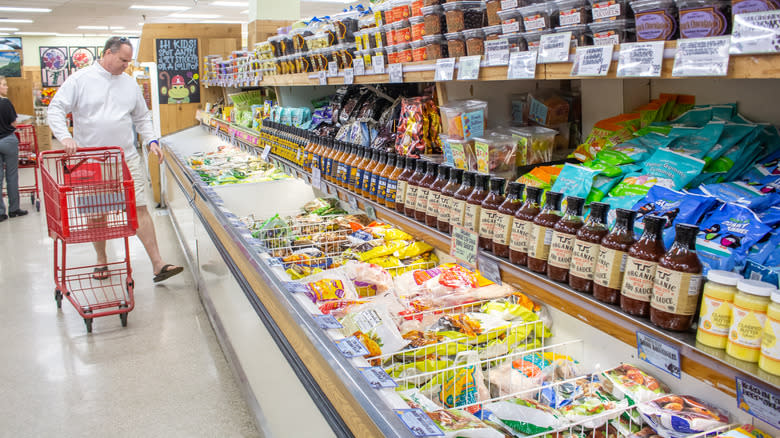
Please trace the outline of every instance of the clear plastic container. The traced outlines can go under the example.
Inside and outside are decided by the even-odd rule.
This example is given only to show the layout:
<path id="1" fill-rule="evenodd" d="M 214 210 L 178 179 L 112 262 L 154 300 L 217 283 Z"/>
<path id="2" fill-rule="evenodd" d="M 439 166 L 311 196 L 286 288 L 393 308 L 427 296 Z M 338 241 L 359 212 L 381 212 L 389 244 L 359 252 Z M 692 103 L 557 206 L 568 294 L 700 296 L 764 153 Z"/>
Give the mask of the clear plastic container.
<path id="1" fill-rule="evenodd" d="M 591 4 L 591 14 L 593 22 L 598 22 L 608 20 L 614 20 L 632 18 L 631 9 L 628 5 L 628 0 L 610 0 L 602 1 L 590 0 Z"/>
<path id="2" fill-rule="evenodd" d="M 770 303 L 772 294 L 777 292 L 777 288 L 773 285 L 765 282 L 741 279 L 737 285 L 738 293 L 734 296 L 730 329 L 726 347 L 726 354 L 740 360 L 754 363 L 759 361 L 762 339 L 768 307 Z"/>
<path id="3" fill-rule="evenodd" d="M 484 32 L 480 29 L 471 29 L 463 31 L 463 33 L 466 43 L 466 51 L 468 56 L 484 55 L 484 45 L 485 37 Z"/>
<path id="4" fill-rule="evenodd" d="M 501 21 L 502 31 L 505 34 L 519 32 L 524 32 L 523 18 L 519 8 L 510 9 L 499 11 L 499 16 Z"/>
<path id="5" fill-rule="evenodd" d="M 407 0 L 392 0 L 392 8 L 394 19 L 394 21 L 398 21 L 407 20 L 411 15 L 411 1 Z"/>
<path id="6" fill-rule="evenodd" d="M 517 140 L 519 149 L 517 153 L 522 156 L 526 157 L 525 161 L 528 165 L 552 162 L 556 132 L 556 130 L 538 126 L 529 126 L 527 127 L 513 128 L 509 130 Z"/>
<path id="7" fill-rule="evenodd" d="M 425 36 L 446 33 L 446 20 L 443 7 L 436 5 L 432 5 L 434 6 L 422 7 Z"/>
<path id="8" fill-rule="evenodd" d="M 510 135 L 495 133 L 474 139 L 474 146 L 477 163 L 477 172 L 498 176 L 508 179 L 514 179 L 516 171 L 516 157 L 518 144 L 517 140 Z"/>
<path id="9" fill-rule="evenodd" d="M 385 38 L 385 34 L 382 26 L 366 30 L 366 38 L 364 38 L 364 42 L 367 38 L 368 46 L 363 48 L 374 49 L 380 47 L 385 47 L 387 44 Z"/>
<path id="10" fill-rule="evenodd" d="M 449 57 L 458 58 L 462 56 L 466 56 L 466 45 L 465 38 L 462 32 L 452 32 L 444 35 L 447 42 Z"/>
<path id="11" fill-rule="evenodd" d="M 587 0 L 557 0 L 556 5 L 558 10 L 556 11 L 558 26 L 561 27 L 587 24 L 590 19 L 590 6 Z"/>
<path id="12" fill-rule="evenodd" d="M 582 47 L 592 45 L 591 33 L 588 26 L 584 24 L 580 25 L 561 27 L 555 28 L 555 32 L 572 32 L 571 47 Z"/>
<path id="13" fill-rule="evenodd" d="M 521 16 L 522 14 L 524 29 L 529 32 L 552 29 L 558 25 L 554 20 L 557 7 L 554 3 L 541 3 L 524 7 L 519 9 Z"/>
<path id="14" fill-rule="evenodd" d="M 486 9 L 483 3 L 478 1 L 458 1 L 454 2 L 443 4 L 447 25 L 448 32 L 458 32 L 467 29 L 482 28 L 486 22 Z"/>
<path id="15" fill-rule="evenodd" d="M 422 12 L 421 10 L 424 5 L 424 1 L 422 0 L 413 0 L 410 4 L 410 18 L 413 17 L 422 17 Z"/>
<path id="16" fill-rule="evenodd" d="M 409 21 L 410 25 L 411 33 L 411 41 L 421 41 L 425 33 L 425 27 L 424 18 L 421 16 L 417 17 L 410 17 Z"/>
<path id="17" fill-rule="evenodd" d="M 423 0 L 423 7 L 433 6 L 435 5 L 439 5 L 443 2 L 440 0 Z"/>
<path id="18" fill-rule="evenodd" d="M 592 40 L 594 45 L 612 45 L 635 41 L 634 20 L 615 20 L 613 21 L 607 21 L 589 24 Z"/>
<path id="19" fill-rule="evenodd" d="M 510 52 L 528 51 L 528 46 L 525 39 L 522 34 L 518 33 L 512 33 L 508 34 L 502 34 L 501 39 L 507 40 Z"/>
<path id="20" fill-rule="evenodd" d="M 364 49 L 364 38 L 363 38 L 366 33 L 366 31 L 360 30 L 354 33 L 355 42 L 354 44 L 356 50 L 361 51 Z"/>
<path id="21" fill-rule="evenodd" d="M 442 121 L 442 132 L 452 139 L 464 139 L 469 140 L 483 135 L 487 124 L 488 111 L 488 105 L 486 101 L 478 100 L 451 101 L 446 105 L 440 107 L 440 113 Z"/>
<path id="22" fill-rule="evenodd" d="M 395 46 L 396 50 L 396 63 L 405 63 L 412 62 L 412 48 L 409 43 L 400 44 Z"/>
<path id="23" fill-rule="evenodd" d="M 445 38 L 441 35 L 427 35 L 423 38 L 423 42 L 426 47 L 426 55 L 428 60 L 434 60 L 448 57 L 447 43 Z"/>
<path id="24" fill-rule="evenodd" d="M 427 54 L 427 47 L 424 42 L 425 41 L 419 40 L 421 41 L 414 41 L 411 43 L 412 53 L 412 62 L 425 61 L 428 59 Z"/>
<path id="25" fill-rule="evenodd" d="M 503 32 L 502 26 L 499 23 L 499 25 L 488 26 L 481 29 L 484 34 L 486 41 L 499 39 Z"/>
<path id="26" fill-rule="evenodd" d="M 404 20 L 393 23 L 394 37 L 394 41 L 396 45 L 401 44 L 408 43 L 412 41 L 410 22 L 408 20 Z"/>
<path id="27" fill-rule="evenodd" d="M 679 26 L 680 38 L 699 38 L 719 36 L 730 33 L 731 21 L 731 3 L 727 0 L 675 0 L 677 6 L 679 11 Z"/>
<path id="28" fill-rule="evenodd" d="M 340 44 L 347 43 L 353 43 L 355 40 L 354 33 L 359 30 L 359 23 L 358 23 L 360 12 L 356 10 L 352 10 L 335 15 L 331 17 L 335 26 L 337 40 Z"/>
<path id="29" fill-rule="evenodd" d="M 447 138 L 446 142 L 443 142 L 445 158 L 448 164 L 456 168 L 468 171 L 476 171 L 477 167 L 477 162 L 474 147 L 474 141 L 468 141 L 461 139 Z"/>
<path id="30" fill-rule="evenodd" d="M 657 41 L 672 40 L 676 38 L 678 29 L 677 16 L 677 11 L 673 0 L 638 0 L 630 3 L 635 15 L 636 37 L 637 41 Z"/>
<path id="31" fill-rule="evenodd" d="M 500 24 L 500 18 L 498 13 L 502 8 L 501 4 L 501 0 L 487 0 L 485 4 L 486 6 L 486 16 L 488 26 Z"/>
<path id="32" fill-rule="evenodd" d="M 534 31 L 530 32 L 526 32 L 522 34 L 527 44 L 528 50 L 538 50 L 540 43 L 541 36 L 552 33 L 554 31 L 547 29 L 549 30 Z"/>

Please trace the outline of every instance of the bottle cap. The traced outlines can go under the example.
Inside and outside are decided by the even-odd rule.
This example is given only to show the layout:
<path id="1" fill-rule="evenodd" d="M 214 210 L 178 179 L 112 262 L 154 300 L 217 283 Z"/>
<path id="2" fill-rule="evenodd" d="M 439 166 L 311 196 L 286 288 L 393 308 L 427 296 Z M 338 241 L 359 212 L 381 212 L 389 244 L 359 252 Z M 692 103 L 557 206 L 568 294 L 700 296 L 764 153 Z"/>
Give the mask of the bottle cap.
<path id="1" fill-rule="evenodd" d="M 590 203 L 590 218 L 595 221 L 602 224 L 606 224 L 607 220 L 607 215 L 610 205 L 605 203 L 595 202 Z"/>
<path id="2" fill-rule="evenodd" d="M 504 178 L 496 177 L 492 177 L 494 178 L 490 178 L 490 190 L 493 191 L 503 193 L 503 189 L 505 184 L 505 180 Z"/>
<path id="3" fill-rule="evenodd" d="M 707 279 L 714 282 L 728 286 L 736 286 L 743 277 L 740 275 L 730 271 L 720 270 L 710 270 L 707 275 Z"/>
<path id="4" fill-rule="evenodd" d="M 573 196 L 569 196 L 566 198 L 567 204 L 567 214 L 572 215 L 578 216 L 582 216 L 585 199 L 580 197 Z"/>
<path id="5" fill-rule="evenodd" d="M 546 206 L 551 209 L 555 211 L 560 211 L 561 204 L 563 196 L 563 194 L 558 192 L 548 191 L 546 195 Z"/>
<path id="6" fill-rule="evenodd" d="M 540 204 L 541 196 L 543 192 L 541 188 L 528 186 L 526 188 L 526 198 L 530 201 L 535 204 Z"/>
<path id="7" fill-rule="evenodd" d="M 776 287 L 769 283 L 753 280 L 744 279 L 740 279 L 737 285 L 738 290 L 752 295 L 760 296 L 765 297 L 769 297 L 773 294 L 778 292 Z"/>
<path id="8" fill-rule="evenodd" d="M 443 179 L 448 179 L 450 174 L 451 167 L 447 165 L 441 164 L 438 168 L 438 176 L 442 178 Z"/>
<path id="9" fill-rule="evenodd" d="M 675 241 L 686 245 L 691 250 L 695 250 L 695 245 L 696 237 L 699 231 L 699 227 L 694 225 L 684 224 L 677 224 L 675 230 L 676 232 Z"/>
<path id="10" fill-rule="evenodd" d="M 525 185 L 521 183 L 513 182 L 509 182 L 506 189 L 508 195 L 510 195 L 516 197 L 520 197 L 521 194 L 525 187 Z"/>
<path id="11" fill-rule="evenodd" d="M 463 180 L 463 173 L 464 173 L 463 169 L 453 168 L 450 171 L 450 180 L 456 182 L 457 184 L 461 184 Z"/>
<path id="12" fill-rule="evenodd" d="M 463 174 L 463 182 L 462 182 L 464 185 L 473 186 L 475 181 L 475 176 L 477 175 L 473 172 L 469 171 L 465 171 Z"/>

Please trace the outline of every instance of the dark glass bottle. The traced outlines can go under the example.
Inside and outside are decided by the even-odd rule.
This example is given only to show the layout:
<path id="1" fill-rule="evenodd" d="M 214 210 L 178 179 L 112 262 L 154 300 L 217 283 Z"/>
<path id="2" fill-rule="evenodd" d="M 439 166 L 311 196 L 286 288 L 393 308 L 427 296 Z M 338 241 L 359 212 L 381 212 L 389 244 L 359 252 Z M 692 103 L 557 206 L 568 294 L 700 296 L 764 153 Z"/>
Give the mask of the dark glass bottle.
<path id="1" fill-rule="evenodd" d="M 505 200 L 504 192 L 505 178 L 494 177 L 490 179 L 490 192 L 481 204 L 481 209 L 479 225 L 479 245 L 480 249 L 492 251 L 493 247 L 493 237 L 495 224 L 498 214 L 498 209 Z"/>
<path id="2" fill-rule="evenodd" d="M 582 215 L 585 199 L 578 197 L 570 196 L 566 198 L 567 200 L 567 207 L 566 212 L 562 218 L 555 224 L 548 260 L 548 266 L 547 273 L 548 277 L 554 281 L 564 283 L 568 282 L 572 254 L 577 233 L 584 224 Z"/>
<path id="3" fill-rule="evenodd" d="M 518 209 L 515 215 L 510 236 L 510 253 L 509 260 L 514 264 L 522 266 L 527 266 L 527 262 L 529 246 L 531 242 L 531 236 L 533 229 L 533 220 L 541 211 L 540 201 L 543 192 L 541 188 L 527 186 L 526 189 L 526 199 L 522 206 Z"/>
<path id="4" fill-rule="evenodd" d="M 425 215 L 425 222 L 427 226 L 436 228 L 437 225 L 438 213 L 441 207 L 441 202 L 442 190 L 446 185 L 448 181 L 451 167 L 445 165 L 440 165 L 438 168 L 438 175 L 429 189 L 426 214 Z"/>
<path id="5" fill-rule="evenodd" d="M 367 164 L 363 174 L 363 179 L 361 185 L 361 194 L 366 198 L 370 198 L 371 185 L 373 177 L 374 170 L 379 164 L 380 155 L 378 150 L 373 150 L 372 152 L 370 161 Z"/>
<path id="6" fill-rule="evenodd" d="M 624 209 L 616 209 L 616 223 L 613 229 L 601 242 L 594 278 L 593 294 L 598 300 L 616 305 L 620 296 L 620 289 L 625 271 L 628 251 L 635 242 L 633 228 L 636 212 Z"/>
<path id="7" fill-rule="evenodd" d="M 658 262 L 665 252 L 665 248 L 663 240 L 663 234 L 666 218 L 648 215 L 644 217 L 644 231 L 639 240 L 629 248 L 626 264 L 626 269 L 621 289 L 620 304 L 622 309 L 632 315 L 644 317 L 648 317 L 650 313 L 650 304 Z"/>
<path id="8" fill-rule="evenodd" d="M 453 168 L 450 172 L 450 176 L 448 182 L 442 190 L 442 195 L 440 199 L 440 208 L 437 217 L 437 228 L 443 232 L 449 234 L 451 229 L 450 222 L 450 217 L 454 193 L 461 187 L 463 180 L 463 175 L 464 171 L 461 169 Z"/>
<path id="9" fill-rule="evenodd" d="M 560 209 L 563 195 L 557 192 L 548 191 L 546 195 L 546 202 L 540 213 L 534 218 L 528 252 L 528 268 L 533 271 L 539 273 L 546 273 L 547 271 L 549 252 L 552 241 L 552 235 L 554 231 L 554 227 L 561 218 L 561 213 Z"/>
<path id="10" fill-rule="evenodd" d="M 474 172 L 466 171 L 463 175 L 461 187 L 453 194 L 450 211 L 450 226 L 464 226 L 464 219 L 466 207 L 466 201 L 470 195 L 474 190 L 474 186 L 476 174 Z"/>
<path id="11" fill-rule="evenodd" d="M 413 176 L 417 159 L 412 157 L 407 156 L 405 160 L 405 165 L 404 169 L 398 178 L 397 183 L 395 203 L 396 207 L 395 208 L 398 213 L 405 213 L 405 204 L 409 179 Z"/>
<path id="12" fill-rule="evenodd" d="M 488 195 L 490 188 L 490 179 L 489 175 L 478 174 L 475 178 L 475 184 L 474 189 L 469 196 L 466 201 L 463 225 L 466 229 L 478 234 L 479 230 L 481 213 L 481 205 Z"/>
<path id="13" fill-rule="evenodd" d="M 593 279 L 601 241 L 609 232 L 607 224 L 607 215 L 610 205 L 593 201 L 590 205 L 590 214 L 582 227 L 577 233 L 571 260 L 571 268 L 569 274 L 569 285 L 576 291 L 588 293 L 593 293 Z"/>
<path id="14" fill-rule="evenodd" d="M 408 181 L 407 186 L 404 210 L 404 214 L 410 218 L 414 218 L 417 199 L 420 183 L 424 177 L 427 168 L 425 160 L 418 159 L 416 163 L 415 170 L 413 174 Z"/>
<path id="15" fill-rule="evenodd" d="M 509 257 L 509 244 L 514 216 L 517 211 L 522 205 L 522 195 L 525 185 L 521 183 L 514 182 L 510 182 L 506 188 L 507 195 L 505 201 L 497 208 L 497 215 L 494 224 L 492 247 L 492 252 L 497 256 L 507 258 Z"/>
<path id="16" fill-rule="evenodd" d="M 393 172 L 395 168 L 396 158 L 396 153 L 387 153 L 387 162 L 384 168 L 379 175 L 377 191 L 377 201 L 381 204 L 387 206 L 387 197 L 388 181 L 390 176 Z"/>
<path id="17" fill-rule="evenodd" d="M 387 154 L 384 150 L 379 153 L 379 159 L 378 163 L 372 170 L 372 178 L 370 184 L 369 198 L 374 201 L 378 203 L 378 193 L 379 183 L 380 177 L 385 168 L 387 164 Z"/>
<path id="18" fill-rule="evenodd" d="M 425 223 L 429 193 L 431 188 L 437 177 L 439 164 L 432 162 L 428 162 L 426 166 L 426 172 L 423 178 L 420 182 L 416 200 L 414 217 L 418 222 Z"/>

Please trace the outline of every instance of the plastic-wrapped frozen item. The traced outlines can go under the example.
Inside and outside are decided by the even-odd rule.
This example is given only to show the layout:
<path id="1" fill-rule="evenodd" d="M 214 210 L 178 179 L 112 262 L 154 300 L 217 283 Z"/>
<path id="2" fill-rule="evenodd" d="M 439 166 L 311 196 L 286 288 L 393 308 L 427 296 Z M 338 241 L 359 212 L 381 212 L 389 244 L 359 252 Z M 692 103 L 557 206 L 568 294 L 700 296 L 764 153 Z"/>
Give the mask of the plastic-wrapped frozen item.
<path id="1" fill-rule="evenodd" d="M 554 3 L 538 3 L 520 8 L 518 8 L 523 18 L 523 25 L 525 30 L 529 32 L 533 31 L 550 30 L 557 26 L 557 22 L 552 21 L 556 17 L 557 5 Z"/>
<path id="2" fill-rule="evenodd" d="M 672 40 L 676 38 L 678 30 L 677 19 L 677 10 L 673 0 L 637 0 L 630 3 L 634 12 L 636 24 L 637 41 L 655 41 Z"/>
<path id="3" fill-rule="evenodd" d="M 518 152 L 518 156 L 526 156 L 526 164 L 538 164 L 552 161 L 552 156 L 554 149 L 554 142 L 557 132 L 556 130 L 538 126 L 528 126 L 530 127 L 514 128 L 510 130 L 514 138 L 517 138 L 519 147 Z"/>
<path id="4" fill-rule="evenodd" d="M 590 429 L 601 428 L 610 420 L 617 418 L 629 405 L 627 400 L 617 401 L 604 400 L 595 396 L 587 396 L 575 400 L 572 404 L 560 408 L 560 411 L 567 420 L 573 423 L 576 423 Z"/>
<path id="5" fill-rule="evenodd" d="M 711 269 L 731 271 L 737 269 L 741 270 L 744 265 L 749 249 L 771 231 L 771 227 L 764 224 L 755 213 L 746 207 L 734 204 L 724 204 L 702 222 L 696 241 L 696 249 L 699 257 L 705 268 L 705 272 Z"/>
<path id="6" fill-rule="evenodd" d="M 628 0 L 610 0 L 602 1 L 590 0 L 592 8 L 591 11 L 592 18 L 594 22 L 631 18 L 631 13 L 628 4 Z"/>
<path id="7" fill-rule="evenodd" d="M 646 422 L 652 426 L 660 435 L 674 438 L 692 434 L 702 433 L 729 424 L 729 417 L 725 412 L 693 396 L 670 395 L 645 403 L 639 404 L 638 408 Z"/>
<path id="8" fill-rule="evenodd" d="M 719 36 L 730 33 L 731 17 L 731 2 L 728 0 L 675 0 L 679 11 L 679 16 L 680 38 L 698 38 Z"/>
<path id="9" fill-rule="evenodd" d="M 446 408 L 452 408 L 474 404 L 491 398 L 489 392 L 485 384 L 485 380 L 476 350 L 458 353 L 453 364 L 453 368 L 436 375 L 420 389 L 424 395 L 431 397 L 434 401 Z M 474 411 L 477 409 L 473 406 L 467 409 Z"/>
<path id="10" fill-rule="evenodd" d="M 426 413 L 430 417 L 443 433 L 445 438 L 504 438 L 503 434 L 485 423 L 467 411 L 455 409 L 448 409 Z"/>
<path id="11" fill-rule="evenodd" d="M 652 400 L 667 393 L 669 388 L 656 378 L 633 366 L 628 364 L 622 364 L 616 368 L 603 372 L 602 388 L 620 401 L 627 398 L 634 403 L 640 403 Z"/>
<path id="12" fill-rule="evenodd" d="M 397 393 L 412 409 L 421 409 L 427 412 L 432 412 L 440 410 L 442 408 L 420 392 L 417 388 L 407 390 L 401 391 L 397 391 Z"/>
<path id="13" fill-rule="evenodd" d="M 514 432 L 529 435 L 535 435 L 559 429 L 565 426 L 567 422 L 563 416 L 556 410 L 530 399 L 512 398 L 483 405 L 483 410 L 491 413 Z"/>
<path id="14" fill-rule="evenodd" d="M 347 336 L 360 332 L 367 336 L 370 341 L 375 343 L 380 350 L 380 354 L 389 354 L 397 352 L 403 349 L 409 343 L 401 335 L 393 319 L 384 306 L 374 302 L 351 308 L 350 313 L 340 320 L 343 326 L 342 333 Z M 372 346 L 368 341 L 369 346 Z"/>
<path id="15" fill-rule="evenodd" d="M 538 376 L 529 376 L 514 367 L 512 361 L 507 361 L 495 367 L 492 367 L 488 376 L 490 386 L 494 391 L 490 397 L 502 397 L 520 393 L 525 390 L 531 390 L 538 387 L 540 383 Z"/>
<path id="16" fill-rule="evenodd" d="M 481 173 L 504 177 L 510 179 L 514 179 L 516 166 L 517 141 L 510 135 L 497 134 L 475 138 L 474 148 L 477 160 L 477 171 Z"/>
<path id="17" fill-rule="evenodd" d="M 304 280 L 305 291 L 304 294 L 315 303 L 325 301 L 345 299 L 357 299 L 358 295 L 351 281 L 345 277 L 343 273 L 337 272 L 322 272 L 313 275 Z"/>
<path id="18" fill-rule="evenodd" d="M 375 286 L 378 293 L 383 293 L 391 289 L 393 285 L 393 280 L 389 273 L 384 269 L 378 266 L 351 260 L 345 263 L 344 268 L 346 274 L 353 282 L 358 283 L 370 284 Z"/>

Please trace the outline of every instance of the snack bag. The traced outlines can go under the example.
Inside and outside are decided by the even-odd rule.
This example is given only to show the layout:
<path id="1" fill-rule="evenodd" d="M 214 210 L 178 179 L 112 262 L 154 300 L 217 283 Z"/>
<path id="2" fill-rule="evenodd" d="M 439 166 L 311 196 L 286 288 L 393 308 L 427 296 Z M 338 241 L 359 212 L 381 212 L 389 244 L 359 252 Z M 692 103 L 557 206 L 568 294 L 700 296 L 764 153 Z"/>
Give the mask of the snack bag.
<path id="1" fill-rule="evenodd" d="M 677 95 L 675 103 L 669 115 L 664 120 L 672 120 L 676 119 L 691 109 L 695 106 L 695 96 L 691 95 Z"/>
<path id="2" fill-rule="evenodd" d="M 661 435 L 693 434 L 702 433 L 729 424 L 729 418 L 727 414 L 719 409 L 693 396 L 685 396 L 670 395 L 637 406 L 645 421 Z"/>
<path id="3" fill-rule="evenodd" d="M 602 388 L 620 401 L 627 397 L 631 404 L 642 403 L 656 398 L 668 392 L 668 388 L 663 383 L 639 369 L 629 364 L 623 364 L 613 369 L 603 372 Z"/>
<path id="4" fill-rule="evenodd" d="M 643 171 L 628 176 L 610 192 L 611 196 L 645 195 L 652 186 L 658 184 L 665 187 L 677 190 L 682 189 L 702 171 L 705 163 L 700 159 L 662 148 L 657 150 L 645 163 Z"/>
<path id="5" fill-rule="evenodd" d="M 749 249 L 770 232 L 772 228 L 762 223 L 756 214 L 746 207 L 734 204 L 724 204 L 702 222 L 696 241 L 696 249 L 699 257 L 705 267 L 705 273 L 710 269 L 731 271 L 744 265 Z"/>
<path id="6" fill-rule="evenodd" d="M 721 201 L 727 203 L 733 203 L 745 206 L 756 212 L 761 212 L 780 202 L 780 197 L 770 185 L 764 186 L 768 190 L 762 191 L 761 187 L 742 182 L 726 182 L 728 183 L 711 184 L 702 186 L 697 190 L 706 195 L 715 197 Z"/>
<path id="7" fill-rule="evenodd" d="M 703 127 L 713 119 L 713 110 L 711 106 L 694 107 L 673 120 L 672 118 L 672 123 L 676 125 L 680 125 L 696 127 Z"/>
<path id="8" fill-rule="evenodd" d="M 580 165 L 575 165 L 566 163 L 552 186 L 551 190 L 561 193 L 566 193 L 567 196 L 574 196 L 587 198 L 593 185 L 594 179 L 600 172 L 600 170 L 593 169 Z"/>
<path id="9" fill-rule="evenodd" d="M 343 298 L 345 294 L 344 287 L 344 282 L 341 280 L 332 280 L 324 279 L 312 282 L 306 284 L 307 291 L 304 293 L 315 303 L 322 301 L 334 300 Z"/>
<path id="10" fill-rule="evenodd" d="M 725 127 L 725 122 L 711 122 L 700 128 L 686 127 L 674 127 L 669 134 L 669 138 L 675 139 L 670 143 L 669 148 L 679 153 L 689 155 L 696 158 L 704 159 L 710 151 L 717 143 L 723 132 Z"/>
<path id="11" fill-rule="evenodd" d="M 645 197 L 631 208 L 637 213 L 634 229 L 637 236 L 641 235 L 644 229 L 644 217 L 650 215 L 662 217 L 667 220 L 664 227 L 663 238 L 665 247 L 669 248 L 673 244 L 675 233 L 675 227 L 676 223 L 697 224 L 703 215 L 713 208 L 718 201 L 713 197 L 690 194 L 673 190 L 660 186 L 653 186 Z"/>

